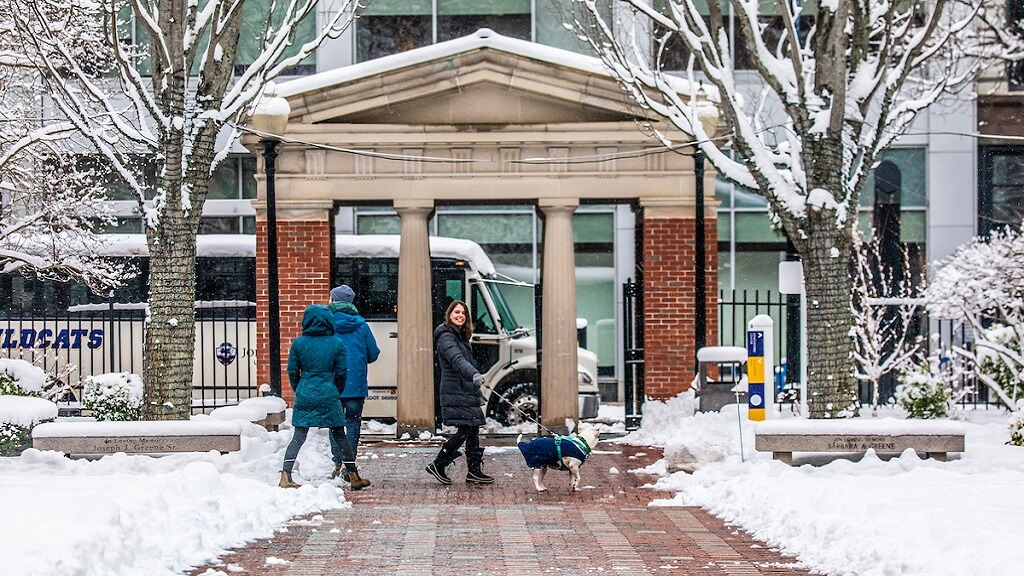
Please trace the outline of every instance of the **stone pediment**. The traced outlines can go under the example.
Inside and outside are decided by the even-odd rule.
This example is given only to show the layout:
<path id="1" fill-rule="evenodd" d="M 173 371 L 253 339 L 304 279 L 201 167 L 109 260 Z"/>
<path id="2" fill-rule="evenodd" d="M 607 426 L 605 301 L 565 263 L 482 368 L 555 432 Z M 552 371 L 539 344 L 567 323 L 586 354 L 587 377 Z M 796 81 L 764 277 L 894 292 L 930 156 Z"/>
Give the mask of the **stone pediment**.
<path id="1" fill-rule="evenodd" d="M 279 94 L 287 98 L 292 108 L 290 123 L 311 124 L 335 123 L 421 125 L 472 125 L 553 124 L 632 121 L 639 111 L 597 59 L 500 35 L 482 30 L 473 35 L 323 73 L 280 85 Z"/>

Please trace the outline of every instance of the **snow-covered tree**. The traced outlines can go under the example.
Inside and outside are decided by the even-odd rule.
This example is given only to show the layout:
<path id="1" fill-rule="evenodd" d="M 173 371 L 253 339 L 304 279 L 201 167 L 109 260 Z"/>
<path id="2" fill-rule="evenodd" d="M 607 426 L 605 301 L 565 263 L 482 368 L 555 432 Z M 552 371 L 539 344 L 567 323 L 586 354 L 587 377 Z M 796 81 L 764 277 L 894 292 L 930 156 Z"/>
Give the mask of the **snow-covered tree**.
<path id="1" fill-rule="evenodd" d="M 922 303 L 915 293 L 918 284 L 905 268 L 907 260 L 905 252 L 901 260 L 905 265 L 900 269 L 891 269 L 882 262 L 878 238 L 874 235 L 867 240 L 855 229 L 853 259 L 853 297 L 851 301 L 853 321 L 849 334 L 854 338 L 854 375 L 857 380 L 872 383 L 872 413 L 876 415 L 879 402 L 879 384 L 884 375 L 899 373 L 909 365 L 922 363 L 925 350 L 921 337 L 912 333 L 916 316 Z"/>
<path id="2" fill-rule="evenodd" d="M 792 241 L 803 261 L 807 303 L 807 381 L 809 414 L 813 418 L 829 418 L 852 414 L 856 409 L 856 383 L 850 372 L 852 353 L 850 296 L 853 287 L 848 267 L 861 188 L 880 153 L 898 139 L 924 109 L 972 80 L 992 51 L 973 51 L 977 58 L 966 57 L 966 47 L 976 48 L 984 0 L 825 0 L 817 2 L 738 0 L 613 0 L 612 17 L 600 0 L 575 0 L 585 8 L 575 24 L 637 103 L 693 138 L 712 165 L 724 177 L 761 194 L 768 202 L 772 220 Z M 720 124 L 728 135 L 728 148 L 699 121 L 707 112 L 696 104 L 701 91 L 719 106 Z M 749 60 L 756 83 L 736 73 L 733 62 L 742 55 Z M 667 70 L 678 67 L 689 82 L 681 82 Z M 663 131 L 655 131 L 665 144 L 679 146 Z"/>
<path id="3" fill-rule="evenodd" d="M 955 319 L 967 323 L 974 334 L 973 347 L 961 346 L 954 348 L 954 352 L 968 359 L 974 367 L 975 375 L 1009 408 L 1016 406 L 1016 400 L 1024 396 L 1024 229 L 995 231 L 989 238 L 977 238 L 937 265 L 938 269 L 926 292 L 928 312 L 934 317 Z"/>
<path id="4" fill-rule="evenodd" d="M 5 3 L 0 8 L 0 274 L 23 272 L 60 280 L 79 279 L 98 290 L 113 286 L 122 277 L 122 268 L 97 255 L 103 239 L 93 232 L 95 225 L 109 222 L 114 215 L 103 200 L 103 189 L 97 183 L 97 168 L 81 166 L 67 155 L 74 145 L 68 139 L 74 128 L 66 122 L 47 120 L 41 116 L 43 93 L 39 74 L 32 64 L 35 56 L 17 40 L 14 30 L 11 6 Z M 67 27 L 63 32 L 65 41 L 77 47 L 68 56 L 97 69 L 105 65 L 109 51 L 87 41 L 96 34 L 86 22 Z"/>
<path id="5" fill-rule="evenodd" d="M 94 153 L 102 155 L 133 190 L 144 217 L 150 260 L 149 318 L 145 335 L 143 378 L 145 384 L 144 419 L 183 419 L 189 417 L 193 371 L 194 330 L 195 240 L 212 172 L 229 149 L 269 81 L 301 63 L 326 39 L 338 37 L 353 20 L 355 0 L 11 0 L 20 41 L 41 57 L 35 61 L 48 90 L 55 115 L 69 122 Z M 69 56 L 77 48 L 68 44 L 61 30 L 84 19 L 100 23 L 98 41 L 112 50 L 111 72 L 98 76 Z M 146 182 L 139 167 L 140 160 L 155 167 L 155 182 Z M 313 26 L 307 41 L 298 44 L 295 32 L 302 26 Z M 245 44 L 256 48 L 239 59 L 242 33 L 248 35 Z M 230 134 L 218 142 L 218 134 Z"/>

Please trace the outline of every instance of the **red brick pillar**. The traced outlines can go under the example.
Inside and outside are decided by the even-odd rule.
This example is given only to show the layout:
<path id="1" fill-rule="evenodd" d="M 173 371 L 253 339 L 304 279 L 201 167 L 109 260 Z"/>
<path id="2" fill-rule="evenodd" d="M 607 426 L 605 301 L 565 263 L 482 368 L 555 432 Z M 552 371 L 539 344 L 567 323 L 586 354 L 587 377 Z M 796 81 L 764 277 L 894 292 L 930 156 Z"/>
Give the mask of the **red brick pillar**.
<path id="1" fill-rule="evenodd" d="M 666 399 L 688 389 L 695 375 L 696 353 L 694 330 L 696 314 L 695 303 L 695 257 L 696 219 L 683 217 L 644 217 L 643 228 L 644 376 L 646 396 L 655 399 Z M 712 217 L 705 218 L 706 321 L 706 344 L 713 345 L 717 344 L 718 325 L 717 306 L 718 292 L 717 269 L 717 220 Z"/>
<path id="2" fill-rule="evenodd" d="M 331 224 L 328 220 L 283 220 L 279 217 L 277 224 L 278 229 L 280 318 L 282 378 L 282 395 L 290 405 L 294 400 L 294 393 L 287 379 L 287 360 L 292 340 L 300 334 L 302 317 L 306 307 L 311 304 L 327 304 L 329 300 L 331 265 Z M 257 385 L 269 383 L 268 308 L 267 251 L 267 220 L 258 220 L 256 227 L 257 245 L 256 274 L 257 296 Z"/>

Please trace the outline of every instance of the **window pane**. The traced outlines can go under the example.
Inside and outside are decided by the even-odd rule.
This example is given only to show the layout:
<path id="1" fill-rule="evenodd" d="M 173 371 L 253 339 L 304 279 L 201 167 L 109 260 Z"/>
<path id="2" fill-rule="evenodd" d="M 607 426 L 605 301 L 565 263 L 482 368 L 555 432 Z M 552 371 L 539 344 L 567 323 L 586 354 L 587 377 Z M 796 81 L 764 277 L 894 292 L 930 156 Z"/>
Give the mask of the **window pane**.
<path id="1" fill-rule="evenodd" d="M 238 217 L 202 217 L 200 221 L 198 234 L 235 234 L 239 233 L 240 222 Z"/>
<path id="2" fill-rule="evenodd" d="M 208 199 L 237 199 L 239 195 L 238 184 L 238 162 L 236 157 L 228 157 L 217 166 L 211 178 L 209 185 Z"/>
<path id="3" fill-rule="evenodd" d="M 381 216 L 377 216 L 359 215 L 357 222 L 356 231 L 357 234 L 400 234 L 401 224 L 399 217 L 395 215 Z"/>
<path id="4" fill-rule="evenodd" d="M 242 199 L 255 199 L 257 194 L 257 187 L 255 178 L 256 168 L 256 158 L 251 156 L 246 156 L 241 159 Z"/>
<path id="5" fill-rule="evenodd" d="M 779 243 L 785 243 L 785 237 L 780 233 L 773 230 L 767 213 L 738 213 L 735 215 L 736 229 L 736 242 Z"/>
<path id="6" fill-rule="evenodd" d="M 373 0 L 367 4 L 365 11 L 361 11 L 361 17 L 387 15 L 423 15 L 430 16 L 432 11 L 431 0 Z"/>
<path id="7" fill-rule="evenodd" d="M 899 185 L 900 205 L 910 207 L 926 207 L 926 163 L 924 150 L 916 148 L 905 149 L 891 149 L 887 151 L 878 159 L 880 165 L 884 160 L 894 164 L 899 174 L 899 182 L 890 182 L 889 185 Z M 869 207 L 873 206 L 876 185 L 875 172 L 878 168 L 877 164 L 869 175 L 861 192 L 860 203 L 861 207 Z"/>
<path id="8" fill-rule="evenodd" d="M 438 41 L 444 41 L 472 34 L 482 28 L 489 28 L 502 35 L 527 40 L 531 39 L 530 0 L 437 0 L 438 15 L 437 17 Z"/>
<path id="9" fill-rule="evenodd" d="M 470 239 L 481 244 L 507 244 L 532 243 L 532 215 L 526 214 L 449 214 L 445 213 L 438 215 L 438 236 L 445 236 Z"/>
<path id="10" fill-rule="evenodd" d="M 572 218 L 573 235 L 575 243 L 611 243 L 614 239 L 614 226 L 613 213 L 575 213 Z"/>
<path id="11" fill-rule="evenodd" d="M 254 62 L 262 51 L 264 45 L 263 41 L 269 26 L 271 31 L 276 30 L 287 7 L 287 3 L 272 3 L 276 7 L 274 15 L 270 13 L 271 2 L 249 1 L 243 5 L 243 16 L 236 59 L 236 74 L 248 65 Z M 295 26 L 294 33 L 290 46 L 285 49 L 283 57 L 287 58 L 297 54 L 302 45 L 314 39 L 317 29 L 315 10 Z M 286 74 L 294 75 L 316 73 L 315 53 L 286 71 Z"/>
<path id="12" fill-rule="evenodd" d="M 581 9 L 578 3 L 572 0 L 536 0 L 536 12 L 535 22 L 537 43 L 590 55 L 595 55 L 589 44 L 579 39 L 577 30 L 566 29 L 565 23 L 570 23 L 576 20 L 583 22 L 589 22 L 592 18 L 589 13 Z M 603 17 L 608 24 L 613 25 L 610 4 L 606 2 L 600 4 Z"/>
<path id="13" fill-rule="evenodd" d="M 356 25 L 357 61 L 365 61 L 396 53 L 402 52 L 431 44 L 432 26 L 430 12 L 426 15 L 364 16 L 358 19 Z"/>

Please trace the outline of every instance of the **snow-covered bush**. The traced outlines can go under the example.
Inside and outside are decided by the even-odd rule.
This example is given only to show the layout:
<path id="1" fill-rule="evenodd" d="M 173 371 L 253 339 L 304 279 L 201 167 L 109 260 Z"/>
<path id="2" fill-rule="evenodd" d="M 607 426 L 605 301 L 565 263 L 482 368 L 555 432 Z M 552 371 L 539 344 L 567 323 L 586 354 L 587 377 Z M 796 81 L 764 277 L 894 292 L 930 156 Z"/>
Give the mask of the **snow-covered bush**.
<path id="1" fill-rule="evenodd" d="M 977 346 L 976 351 L 976 356 L 978 360 L 978 372 L 992 379 L 1007 395 L 1010 399 L 1019 400 L 1024 392 L 1024 372 L 1018 366 L 1016 370 L 1011 357 L 1015 355 L 1020 356 L 1022 352 L 1021 343 L 1015 328 L 998 324 L 981 331 L 981 340 L 998 346 L 1010 354 L 1000 353 L 991 346 Z"/>
<path id="2" fill-rule="evenodd" d="M 40 397 L 47 383 L 47 375 L 42 369 L 25 360 L 0 358 L 0 395 L 31 396 Z"/>
<path id="3" fill-rule="evenodd" d="M 989 239 L 977 238 L 961 248 L 949 259 L 939 264 L 935 277 L 927 289 L 928 310 L 933 318 L 951 318 L 968 324 L 977 338 L 972 347 L 964 346 L 955 348 L 953 352 L 971 362 L 978 380 L 987 386 L 1004 405 L 1012 407 L 1019 396 L 1024 374 L 1024 355 L 1021 344 L 1024 339 L 1024 234 L 1020 228 L 993 233 Z"/>
<path id="4" fill-rule="evenodd" d="M 23 450 L 31 445 L 30 429 L 37 424 L 55 419 L 58 412 L 56 404 L 44 398 L 20 395 L 0 395 L 0 456 L 17 456 Z"/>
<path id="5" fill-rule="evenodd" d="M 143 384 L 141 378 L 135 374 L 124 372 L 122 373 L 110 373 L 90 376 L 85 379 L 83 389 L 83 407 L 90 411 L 97 420 L 106 421 L 123 421 L 140 419 L 143 394 Z"/>
<path id="6" fill-rule="evenodd" d="M 894 397 L 897 404 L 908 412 L 910 418 L 939 418 L 947 415 L 952 395 L 952 386 L 948 375 L 941 370 L 938 359 L 932 357 L 927 364 L 912 365 L 905 368 L 901 375 L 901 384 L 897 386 Z"/>
<path id="7" fill-rule="evenodd" d="M 1006 443 L 1013 445 L 1020 446 L 1024 446 L 1024 400 L 1020 400 L 1016 406 L 1016 411 L 1012 413 L 1009 420 L 1010 436 L 1010 440 Z"/>

